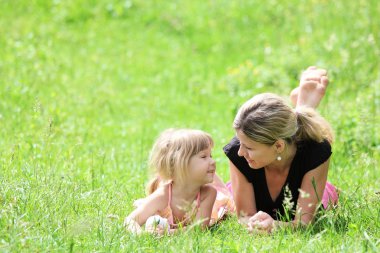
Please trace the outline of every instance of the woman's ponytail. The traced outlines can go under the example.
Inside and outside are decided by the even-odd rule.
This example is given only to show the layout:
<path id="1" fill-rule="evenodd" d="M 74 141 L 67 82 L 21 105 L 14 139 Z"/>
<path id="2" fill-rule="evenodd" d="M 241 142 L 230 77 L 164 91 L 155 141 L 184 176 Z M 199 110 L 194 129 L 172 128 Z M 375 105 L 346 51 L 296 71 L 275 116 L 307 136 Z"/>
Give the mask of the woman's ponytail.
<path id="1" fill-rule="evenodd" d="M 333 132 L 331 127 L 329 123 L 318 113 L 312 108 L 304 107 L 298 107 L 295 111 L 297 117 L 298 129 L 295 136 L 295 142 L 306 140 L 313 140 L 317 142 L 321 142 L 324 140 L 328 140 L 331 144 L 333 141 Z"/>

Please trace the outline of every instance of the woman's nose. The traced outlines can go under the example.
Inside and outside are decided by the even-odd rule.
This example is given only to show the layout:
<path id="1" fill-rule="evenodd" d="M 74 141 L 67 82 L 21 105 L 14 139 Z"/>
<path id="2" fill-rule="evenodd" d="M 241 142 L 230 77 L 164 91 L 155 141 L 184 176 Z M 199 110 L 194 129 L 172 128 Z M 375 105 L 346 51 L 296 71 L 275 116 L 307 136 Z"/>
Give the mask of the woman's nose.
<path id="1" fill-rule="evenodd" d="M 245 153 L 241 145 L 239 146 L 238 155 L 240 156 L 244 156 L 244 152 Z"/>

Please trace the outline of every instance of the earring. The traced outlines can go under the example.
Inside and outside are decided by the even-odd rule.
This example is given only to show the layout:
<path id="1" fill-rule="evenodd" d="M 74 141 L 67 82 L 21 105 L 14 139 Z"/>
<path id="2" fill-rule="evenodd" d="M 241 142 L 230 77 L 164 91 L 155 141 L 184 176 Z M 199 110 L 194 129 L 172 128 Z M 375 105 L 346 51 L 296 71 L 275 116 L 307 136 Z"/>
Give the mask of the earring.
<path id="1" fill-rule="evenodd" d="M 281 161 L 282 158 L 279 154 L 279 157 L 278 155 L 276 159 L 279 161 Z"/>

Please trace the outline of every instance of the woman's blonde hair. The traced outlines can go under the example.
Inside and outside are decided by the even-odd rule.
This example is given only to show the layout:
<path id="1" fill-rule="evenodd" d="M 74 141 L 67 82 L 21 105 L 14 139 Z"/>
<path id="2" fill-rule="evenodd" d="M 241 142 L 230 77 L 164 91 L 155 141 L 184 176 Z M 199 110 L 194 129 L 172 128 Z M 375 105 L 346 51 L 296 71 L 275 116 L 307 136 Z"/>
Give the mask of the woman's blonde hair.
<path id="1" fill-rule="evenodd" d="M 305 140 L 313 140 L 317 142 L 321 142 L 325 140 L 332 142 L 333 138 L 333 134 L 329 123 L 312 108 L 301 107 L 294 110 L 280 97 L 274 94 L 268 93 L 264 93 L 255 96 L 242 105 L 234 119 L 233 126 L 235 130 L 240 130 L 248 137 L 254 141 L 272 146 L 277 140 L 282 139 L 289 143 L 297 142 Z"/>
<path id="2" fill-rule="evenodd" d="M 159 136 L 152 148 L 149 159 L 149 167 L 155 172 L 155 177 L 148 183 L 147 190 L 147 194 L 150 194 L 155 191 L 161 182 L 171 180 L 175 177 L 177 180 L 182 181 L 186 180 L 190 158 L 201 151 L 213 146 L 213 141 L 210 135 L 204 131 L 191 129 L 167 129 Z"/>

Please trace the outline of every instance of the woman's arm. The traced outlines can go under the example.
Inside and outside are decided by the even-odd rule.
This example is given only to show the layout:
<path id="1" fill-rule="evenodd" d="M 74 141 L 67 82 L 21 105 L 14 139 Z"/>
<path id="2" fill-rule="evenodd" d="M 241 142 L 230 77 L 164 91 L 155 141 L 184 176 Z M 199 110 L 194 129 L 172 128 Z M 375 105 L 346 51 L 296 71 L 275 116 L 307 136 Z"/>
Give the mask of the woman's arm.
<path id="1" fill-rule="evenodd" d="M 234 164 L 230 161 L 229 168 L 230 166 L 230 176 L 232 185 L 234 202 L 236 206 L 236 210 L 239 220 L 245 223 L 247 218 L 253 215 L 257 212 L 256 208 L 254 192 L 253 185 L 249 182 L 247 180 L 243 174 L 238 170 Z"/>
<path id="2" fill-rule="evenodd" d="M 329 165 L 329 159 L 316 168 L 306 173 L 302 180 L 299 197 L 297 203 L 297 210 L 295 218 L 295 222 L 303 224 L 308 224 L 313 221 L 315 214 L 316 209 L 321 202 L 324 190 L 326 184 Z"/>

